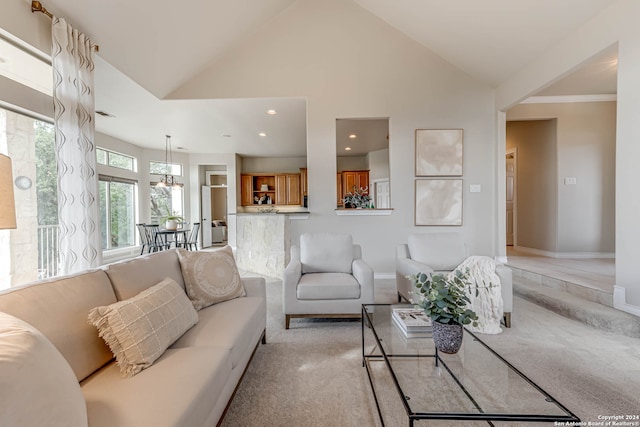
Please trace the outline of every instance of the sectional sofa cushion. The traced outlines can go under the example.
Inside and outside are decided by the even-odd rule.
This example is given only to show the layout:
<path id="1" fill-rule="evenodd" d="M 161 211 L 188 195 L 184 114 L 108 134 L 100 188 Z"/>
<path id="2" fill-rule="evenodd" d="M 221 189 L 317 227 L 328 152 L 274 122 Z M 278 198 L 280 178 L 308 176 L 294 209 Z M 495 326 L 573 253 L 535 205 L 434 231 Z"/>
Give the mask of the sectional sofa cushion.
<path id="1" fill-rule="evenodd" d="M 0 312 L 0 426 L 46 426 L 50 427 L 87 426 L 87 413 L 84 399 L 77 378 L 68 363 L 51 342 L 39 331 L 24 321 L 5 313 Z"/>
<path id="2" fill-rule="evenodd" d="M 209 347 L 190 347 L 192 348 L 169 349 L 149 368 L 131 378 L 123 379 L 117 366 L 113 363 L 106 366 L 81 383 L 88 411 L 89 423 L 90 427 L 172 427 L 215 426 L 219 415 L 215 413 L 214 406 L 219 399 L 224 399 L 225 405 L 229 397 L 223 394 L 232 374 L 231 362 L 228 349 Z"/>
<path id="3" fill-rule="evenodd" d="M 87 314 L 93 307 L 112 304 L 117 300 L 108 277 L 103 270 L 94 270 L 64 277 L 59 277 L 16 288 L 12 288 L 0 293 L 0 310 L 28 322 L 48 338 L 68 362 L 79 381 L 85 378 L 111 360 L 114 356 L 102 339 L 98 336 L 94 327 L 87 322 Z"/>
<path id="4" fill-rule="evenodd" d="M 234 369 L 241 362 L 246 355 L 251 353 L 266 326 L 266 306 L 263 298 L 248 296 L 243 298 L 238 298 L 228 301 L 223 304 L 216 304 L 208 307 L 198 312 L 199 322 L 170 347 L 172 348 L 193 347 L 207 347 L 214 346 L 227 349 L 230 353 L 232 366 Z"/>
<path id="5" fill-rule="evenodd" d="M 175 249 L 153 253 L 132 259 L 119 262 L 108 265 L 105 270 L 112 284 L 118 300 L 123 300 L 131 298 L 135 296 L 144 290 L 158 283 L 168 277 L 172 279 L 184 289 L 184 283 L 179 261 Z"/>
<path id="6" fill-rule="evenodd" d="M 98 328 L 99 334 L 110 347 L 124 376 L 131 377 L 152 364 L 172 344 L 186 331 L 198 322 L 197 313 L 181 287 L 170 278 L 166 278 L 158 284 L 149 288 L 132 298 L 109 305 L 95 308 L 89 312 L 89 321 Z"/>
<path id="7" fill-rule="evenodd" d="M 348 234 L 326 233 L 305 233 L 300 236 L 300 259 L 302 266 L 302 274 L 310 273 L 323 272 L 351 273 L 354 251 L 352 236 Z"/>
<path id="8" fill-rule="evenodd" d="M 217 251 L 187 251 L 183 249 L 178 249 L 178 254 L 187 293 L 194 306 L 198 310 L 217 303 L 244 296 L 246 293 L 240 277 L 232 251 L 228 245 Z"/>

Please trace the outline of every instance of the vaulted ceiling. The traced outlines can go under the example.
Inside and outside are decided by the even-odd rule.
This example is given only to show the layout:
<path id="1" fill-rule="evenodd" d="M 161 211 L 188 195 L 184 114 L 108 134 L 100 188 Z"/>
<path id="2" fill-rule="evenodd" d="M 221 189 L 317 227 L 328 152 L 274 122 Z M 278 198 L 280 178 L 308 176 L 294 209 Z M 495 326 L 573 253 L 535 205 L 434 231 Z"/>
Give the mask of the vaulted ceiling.
<path id="1" fill-rule="evenodd" d="M 192 140 L 195 131 L 218 135 L 242 136 L 251 143 L 234 151 L 252 155 L 304 155 L 304 149 L 294 149 L 306 133 L 303 99 L 270 100 L 196 101 L 163 101 L 166 96 L 184 84 L 295 3 L 308 0 L 237 0 L 233 1 L 113 0 L 108 1 L 44 0 L 44 6 L 90 36 L 100 47 L 96 86 L 96 107 L 113 114 L 126 122 L 114 125 L 115 120 L 100 118 L 97 122 L 97 130 L 143 146 L 162 148 L 166 129 L 162 129 L 162 119 L 175 107 L 183 111 L 184 130 Z M 344 0 L 352 1 L 479 81 L 496 87 L 616 0 Z M 255 150 L 263 142 L 257 134 L 277 122 L 281 121 L 277 136 L 287 150 L 278 152 L 264 148 Z M 269 118 L 264 112 L 266 108 L 279 108 L 301 123 L 283 127 L 284 114 Z M 230 152 L 227 146 L 211 147 L 211 152 Z M 180 135 L 175 135 L 174 146 L 180 145 Z M 110 90 L 101 92 L 100 85 Z M 203 146 L 193 151 L 206 150 Z"/>

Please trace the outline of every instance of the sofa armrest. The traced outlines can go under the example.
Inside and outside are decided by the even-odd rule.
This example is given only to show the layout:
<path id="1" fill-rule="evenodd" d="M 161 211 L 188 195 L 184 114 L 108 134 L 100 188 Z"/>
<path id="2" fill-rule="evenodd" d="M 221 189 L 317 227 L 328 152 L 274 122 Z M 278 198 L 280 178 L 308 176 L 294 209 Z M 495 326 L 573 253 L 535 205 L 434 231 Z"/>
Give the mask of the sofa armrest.
<path id="1" fill-rule="evenodd" d="M 407 277 L 416 274 L 419 272 L 426 273 L 431 273 L 435 271 L 425 264 L 419 262 L 408 258 L 396 258 L 396 285 L 398 294 L 410 301 L 416 297 L 411 294 L 417 293 L 412 281 Z"/>
<path id="2" fill-rule="evenodd" d="M 299 259 L 293 256 L 283 273 L 283 311 L 286 315 L 288 312 L 288 307 L 292 307 L 295 306 L 297 299 L 297 286 L 302 274 L 302 265 Z"/>
<path id="3" fill-rule="evenodd" d="M 513 304 L 513 289 L 512 270 L 504 264 L 496 264 L 496 273 L 500 279 L 501 285 L 501 293 L 503 300 L 503 306 L 504 312 L 512 312 Z"/>
<path id="4" fill-rule="evenodd" d="M 361 286 L 361 299 L 364 304 L 370 304 L 374 303 L 374 273 L 372 267 L 363 260 L 361 259 L 355 259 L 352 263 L 352 274 Z"/>
<path id="5" fill-rule="evenodd" d="M 266 301 L 266 280 L 261 277 L 241 277 L 247 296 L 252 297 L 263 297 Z"/>

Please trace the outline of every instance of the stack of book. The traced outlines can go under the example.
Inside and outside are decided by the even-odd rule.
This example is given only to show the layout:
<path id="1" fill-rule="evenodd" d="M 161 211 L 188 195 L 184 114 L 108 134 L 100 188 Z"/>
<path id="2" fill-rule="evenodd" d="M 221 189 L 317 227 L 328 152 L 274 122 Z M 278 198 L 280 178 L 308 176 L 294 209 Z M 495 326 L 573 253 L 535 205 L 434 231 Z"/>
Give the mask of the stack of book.
<path id="1" fill-rule="evenodd" d="M 394 323 L 404 334 L 408 338 L 413 338 L 430 337 L 432 332 L 432 326 L 431 319 L 425 315 L 422 310 L 414 308 L 394 308 L 392 311 L 392 318 Z"/>

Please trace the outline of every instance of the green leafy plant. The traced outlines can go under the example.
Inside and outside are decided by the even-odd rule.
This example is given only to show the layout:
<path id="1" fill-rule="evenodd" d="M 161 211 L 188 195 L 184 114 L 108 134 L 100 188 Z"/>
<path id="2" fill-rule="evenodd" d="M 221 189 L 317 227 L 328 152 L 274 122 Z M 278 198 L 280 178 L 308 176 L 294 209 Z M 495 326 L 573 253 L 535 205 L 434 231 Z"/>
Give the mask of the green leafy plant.
<path id="1" fill-rule="evenodd" d="M 473 326 L 478 326 L 478 317 L 476 313 L 467 307 L 470 302 L 465 289 L 471 287 L 468 271 L 456 270 L 451 276 L 442 274 L 424 273 L 419 272 L 416 275 L 410 276 L 423 298 L 418 304 L 433 321 L 445 324 L 452 324 L 457 323 L 463 325 L 473 324 Z"/>
<path id="2" fill-rule="evenodd" d="M 175 220 L 176 222 L 180 224 L 184 222 L 185 220 L 184 218 L 176 214 L 178 213 L 174 212 L 173 213 L 165 216 L 161 219 L 165 222 L 171 220 Z"/>
<path id="3" fill-rule="evenodd" d="M 355 208 L 369 208 L 371 204 L 371 198 L 368 194 L 368 187 L 362 188 L 361 186 L 359 189 L 354 185 L 351 192 L 346 193 L 343 202 L 345 206 L 349 205 Z"/>

